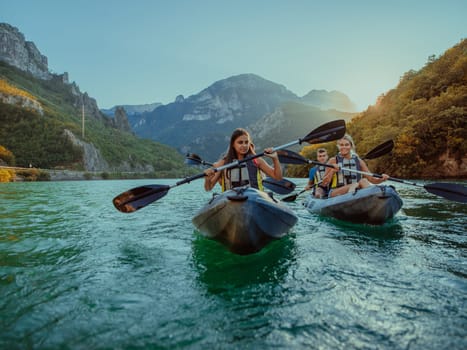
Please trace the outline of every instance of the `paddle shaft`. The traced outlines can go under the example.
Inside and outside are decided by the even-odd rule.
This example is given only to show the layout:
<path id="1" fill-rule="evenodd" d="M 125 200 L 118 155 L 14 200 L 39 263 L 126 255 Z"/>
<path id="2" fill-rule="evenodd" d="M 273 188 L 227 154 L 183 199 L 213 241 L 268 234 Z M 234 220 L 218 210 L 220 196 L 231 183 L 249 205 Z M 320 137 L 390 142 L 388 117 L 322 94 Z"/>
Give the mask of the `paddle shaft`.
<path id="1" fill-rule="evenodd" d="M 224 170 L 237 167 L 241 164 L 249 161 L 263 156 L 267 153 L 262 152 L 257 154 L 252 155 L 240 160 L 236 160 L 232 162 L 218 167 L 213 169 L 214 172 L 218 172 Z M 192 181 L 205 177 L 206 175 L 205 173 L 202 173 L 189 177 L 183 179 L 170 186 L 170 189 Z M 288 143 L 278 146 L 272 148 L 272 153 L 277 152 L 275 151 L 281 150 L 294 145 L 299 144 L 307 140 L 301 139 L 297 139 L 299 140 L 292 141 Z M 317 139 L 322 136 L 329 134 L 329 130 L 321 133 L 317 133 L 313 136 Z M 312 140 L 306 142 L 312 142 Z"/>
<path id="2" fill-rule="evenodd" d="M 288 194 L 294 190 L 296 186 L 293 182 L 284 178 L 280 180 L 276 180 L 270 177 L 267 177 L 262 180 L 264 186 L 276 193 L 281 194 Z M 189 161 L 198 164 L 207 165 L 212 167 L 213 164 L 205 161 L 195 154 L 190 154 L 187 158 Z"/>
<path id="3" fill-rule="evenodd" d="M 446 199 L 463 203 L 467 203 L 467 187 L 461 184 L 443 183 L 433 183 L 424 185 L 409 181 L 391 177 L 388 177 L 388 180 L 396 182 L 424 188 L 427 191 L 433 194 L 446 198 Z M 322 163 L 320 162 L 309 160 L 297 153 L 291 151 L 287 151 L 285 156 L 291 160 L 290 164 L 313 164 L 336 169 L 334 165 Z M 345 171 L 357 173 L 377 178 L 383 178 L 382 175 L 364 171 L 348 168 L 341 168 L 340 171 Z M 389 146 L 380 147 L 379 145 L 376 149 L 380 148 L 376 153 L 375 150 L 371 151 L 373 155 L 377 154 L 381 155 L 385 152 L 380 149 L 387 150 L 391 148 L 391 145 L 388 141 Z"/>
<path id="4" fill-rule="evenodd" d="M 377 178 L 383 178 L 383 176 L 382 175 L 369 172 L 367 172 L 355 169 L 347 168 L 340 168 L 340 171 L 345 171 L 357 173 L 359 174 L 371 176 Z M 426 186 L 420 184 L 396 178 L 390 177 L 389 176 L 388 180 L 392 181 L 411 185 L 420 187 L 424 187 Z M 308 163 L 322 166 L 335 169 L 336 168 L 332 165 L 315 161 L 304 159 Z"/>
<path id="5" fill-rule="evenodd" d="M 213 168 L 214 172 L 218 172 L 227 169 L 236 167 L 241 164 L 256 158 L 264 156 L 266 152 L 261 152 L 261 153 L 249 156 L 241 160 L 235 160 L 235 161 L 216 168 Z M 204 177 L 206 176 L 205 172 L 185 178 L 166 188 L 160 191 L 166 193 L 173 188 L 190 182 Z M 298 139 L 300 140 L 293 141 L 283 145 L 272 148 L 272 153 L 277 151 L 302 142 L 302 139 Z M 123 206 L 128 203 L 138 200 L 147 196 L 147 193 L 141 193 L 141 194 L 131 197 L 119 204 Z"/>
<path id="6" fill-rule="evenodd" d="M 290 195 L 282 198 L 281 200 L 287 202 L 292 202 L 296 200 L 298 196 L 299 196 L 305 192 L 312 189 L 313 188 L 318 186 L 322 181 L 319 182 L 314 184 L 313 184 L 310 189 L 304 189 L 299 192 L 295 194 Z"/>

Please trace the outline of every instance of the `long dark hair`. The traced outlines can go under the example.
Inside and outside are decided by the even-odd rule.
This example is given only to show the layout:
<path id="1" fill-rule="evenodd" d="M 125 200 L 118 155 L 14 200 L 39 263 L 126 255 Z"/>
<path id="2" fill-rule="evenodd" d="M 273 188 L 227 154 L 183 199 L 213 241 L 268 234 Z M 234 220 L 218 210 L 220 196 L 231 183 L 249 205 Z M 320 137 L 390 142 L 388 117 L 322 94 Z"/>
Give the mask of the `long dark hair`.
<path id="1" fill-rule="evenodd" d="M 238 128 L 233 131 L 233 132 L 230 139 L 230 143 L 228 149 L 224 158 L 225 162 L 225 164 L 231 163 L 234 159 L 238 159 L 238 156 L 233 145 L 234 145 L 235 140 L 239 137 L 244 135 L 247 136 L 250 143 L 249 150 L 247 154 L 247 155 L 254 154 L 254 146 L 251 140 L 250 133 L 249 135 L 248 131 L 242 128 Z"/>

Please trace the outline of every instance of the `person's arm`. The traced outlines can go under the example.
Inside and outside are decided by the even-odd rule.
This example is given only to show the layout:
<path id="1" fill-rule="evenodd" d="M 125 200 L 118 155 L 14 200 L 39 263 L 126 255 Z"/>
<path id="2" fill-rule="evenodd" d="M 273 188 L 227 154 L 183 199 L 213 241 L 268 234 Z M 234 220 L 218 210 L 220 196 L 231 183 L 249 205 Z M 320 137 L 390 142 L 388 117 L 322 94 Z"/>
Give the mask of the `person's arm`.
<path id="1" fill-rule="evenodd" d="M 327 164 L 335 166 L 333 167 L 335 168 L 327 167 L 326 166 L 326 171 L 324 176 L 323 179 L 322 183 L 321 183 L 323 187 L 329 186 L 332 180 L 333 175 L 338 172 L 339 168 L 337 164 L 336 165 L 336 160 L 335 158 L 331 158 L 328 162 Z"/>
<path id="2" fill-rule="evenodd" d="M 374 184 L 379 184 L 385 181 L 389 178 L 389 175 L 385 174 L 382 174 L 382 178 L 370 176 L 371 175 L 363 175 L 364 177 L 368 179 L 368 181 Z M 360 159 L 360 167 L 362 171 L 366 172 L 370 172 L 370 171 L 367 165 L 364 161 Z"/>
<path id="3" fill-rule="evenodd" d="M 314 177 L 316 173 L 317 169 L 316 167 L 312 167 L 309 171 L 309 177 L 308 184 L 306 185 L 304 189 L 307 190 L 311 189 L 313 187 L 314 183 Z"/>
<path id="4" fill-rule="evenodd" d="M 206 174 L 205 179 L 204 185 L 205 191 L 210 191 L 214 187 L 216 183 L 220 181 L 221 171 L 215 172 L 213 169 L 221 166 L 224 165 L 224 161 L 222 159 L 221 161 L 214 163 L 212 168 L 207 169 L 203 172 Z"/>
<path id="5" fill-rule="evenodd" d="M 276 152 L 271 153 L 272 149 L 268 148 L 264 150 L 266 156 L 272 159 L 273 163 L 273 167 L 270 166 L 264 159 L 260 158 L 258 158 L 258 165 L 260 169 L 261 170 L 267 175 L 271 177 L 276 180 L 280 180 L 283 178 L 281 165 Z"/>

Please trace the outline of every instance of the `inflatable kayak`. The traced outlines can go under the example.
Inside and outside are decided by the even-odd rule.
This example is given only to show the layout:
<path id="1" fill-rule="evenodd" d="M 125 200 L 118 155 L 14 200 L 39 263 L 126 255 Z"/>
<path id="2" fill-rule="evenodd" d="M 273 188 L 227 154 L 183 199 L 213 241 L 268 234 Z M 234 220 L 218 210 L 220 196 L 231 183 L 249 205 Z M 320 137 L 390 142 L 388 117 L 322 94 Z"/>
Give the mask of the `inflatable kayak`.
<path id="1" fill-rule="evenodd" d="M 228 247 L 233 253 L 245 255 L 257 252 L 273 240 L 283 238 L 295 224 L 298 218 L 290 209 L 266 193 L 250 187 L 240 187 L 218 194 L 214 194 L 212 199 L 196 213 L 192 220 L 193 223 L 203 236 L 219 241 Z"/>
<path id="2" fill-rule="evenodd" d="M 362 224 L 381 225 L 395 216 L 402 206 L 403 202 L 396 191 L 393 186 L 380 185 L 377 185 L 358 190 L 354 193 L 349 193 L 331 198 L 317 199 L 310 194 L 302 204 L 312 213 L 334 218 L 354 223 Z"/>

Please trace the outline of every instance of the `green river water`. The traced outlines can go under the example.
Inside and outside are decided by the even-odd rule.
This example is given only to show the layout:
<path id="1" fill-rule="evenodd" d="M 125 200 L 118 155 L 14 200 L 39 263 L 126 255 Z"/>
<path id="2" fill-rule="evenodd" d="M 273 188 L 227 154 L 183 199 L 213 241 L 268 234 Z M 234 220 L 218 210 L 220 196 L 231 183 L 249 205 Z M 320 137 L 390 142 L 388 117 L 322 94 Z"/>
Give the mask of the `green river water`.
<path id="1" fill-rule="evenodd" d="M 219 244 L 201 237 L 194 229 L 190 218 L 212 196 L 203 190 L 199 181 L 171 189 L 167 196 L 133 214 L 122 214 L 113 208 L 111 198 L 132 187 L 151 183 L 172 184 L 177 180 L 134 180 L 130 181 L 97 181 L 0 184 L 0 349 L 424 349 L 467 349 L 467 205 L 454 202 L 427 193 L 423 188 L 396 184 L 405 205 L 396 219 L 382 227 L 352 225 L 312 216 L 300 205 L 303 195 L 293 203 L 286 203 L 299 215 L 299 221 L 288 236 L 271 244 L 259 253 L 248 256 L 233 255 Z M 305 185 L 306 179 L 294 179 L 298 191 Z"/>

